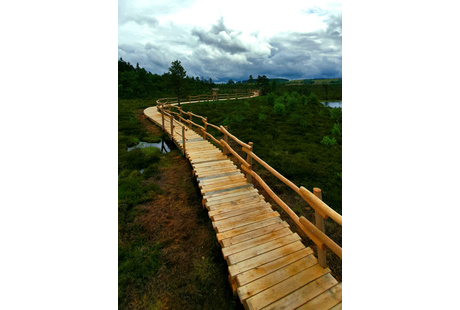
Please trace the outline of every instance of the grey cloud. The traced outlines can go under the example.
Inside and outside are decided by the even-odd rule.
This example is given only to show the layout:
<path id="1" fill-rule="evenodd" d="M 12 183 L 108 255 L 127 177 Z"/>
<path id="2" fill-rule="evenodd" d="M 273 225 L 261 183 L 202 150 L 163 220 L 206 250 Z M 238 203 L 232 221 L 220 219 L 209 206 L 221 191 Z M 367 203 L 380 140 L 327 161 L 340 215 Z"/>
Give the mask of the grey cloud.
<path id="1" fill-rule="evenodd" d="M 257 75 L 293 79 L 317 77 L 321 78 L 342 77 L 342 16 L 328 16 L 325 20 L 327 24 L 326 29 L 307 33 L 299 32 L 290 32 L 280 33 L 266 40 L 258 37 L 256 33 L 250 34 L 250 41 L 244 39 L 241 32 L 230 29 L 226 26 L 223 17 L 207 29 L 195 28 L 180 26 L 172 23 L 160 25 L 149 29 L 152 38 L 145 44 L 119 44 L 119 57 L 134 64 L 138 62 L 145 69 L 154 73 L 161 74 L 168 71 L 172 61 L 179 59 L 189 76 L 201 76 L 207 79 L 211 77 L 215 82 L 225 82 L 229 79 L 240 80 L 246 79 L 251 75 L 257 77 Z"/>
<path id="2" fill-rule="evenodd" d="M 316 6 L 315 7 L 300 11 L 308 15 L 314 14 L 320 16 L 324 16 L 328 14 L 328 11 L 326 10 L 324 10 Z"/>
<path id="3" fill-rule="evenodd" d="M 198 38 L 199 43 L 212 46 L 222 51 L 228 52 L 232 54 L 244 52 L 248 52 L 248 49 L 243 42 L 238 36 L 241 35 L 241 32 L 232 31 L 225 26 L 223 17 L 222 16 L 216 24 L 212 25 L 211 29 L 207 31 L 201 28 L 194 28 L 192 31 L 192 35 Z"/>

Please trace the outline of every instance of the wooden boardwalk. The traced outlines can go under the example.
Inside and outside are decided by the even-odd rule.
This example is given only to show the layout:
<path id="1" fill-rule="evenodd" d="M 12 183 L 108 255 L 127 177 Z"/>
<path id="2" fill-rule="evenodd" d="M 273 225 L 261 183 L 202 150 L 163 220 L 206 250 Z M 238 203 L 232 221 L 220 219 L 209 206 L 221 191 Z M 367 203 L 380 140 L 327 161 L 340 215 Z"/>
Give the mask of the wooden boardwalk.
<path id="1" fill-rule="evenodd" d="M 175 120 L 172 136 L 170 118 L 162 116 L 154 106 L 144 110 L 145 116 L 164 129 L 182 151 L 184 150 L 182 132 L 185 132 L 185 156 L 189 159 L 203 196 L 203 205 L 207 210 L 219 242 L 222 247 L 222 254 L 228 264 L 229 278 L 232 288 L 238 295 L 246 309 L 342 309 L 342 285 L 330 273 L 330 269 L 321 267 L 311 248 L 303 246 L 299 235 L 292 232 L 289 226 L 253 186 L 245 176 L 223 152 L 194 131 Z"/>

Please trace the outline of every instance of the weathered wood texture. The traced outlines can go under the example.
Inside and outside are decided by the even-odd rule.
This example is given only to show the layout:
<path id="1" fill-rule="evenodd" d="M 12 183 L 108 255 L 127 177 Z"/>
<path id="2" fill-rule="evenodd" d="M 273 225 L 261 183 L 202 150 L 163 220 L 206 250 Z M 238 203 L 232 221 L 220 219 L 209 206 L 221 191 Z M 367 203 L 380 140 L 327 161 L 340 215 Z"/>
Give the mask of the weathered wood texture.
<path id="1" fill-rule="evenodd" d="M 245 148 L 249 158 L 261 162 L 252 152 L 252 147 L 233 136 L 223 127 L 218 127 L 226 137 L 218 142 L 223 147 L 224 153 L 204 139 L 208 136 L 203 126 L 203 138 L 190 128 L 192 116 L 203 118 L 190 112 L 186 113 L 179 109 L 180 114 L 189 115 L 190 119 L 184 124 L 172 119 L 172 113 L 162 115 L 158 110 L 166 112 L 166 110 L 152 107 L 143 111 L 145 115 L 169 134 L 177 146 L 189 160 L 203 196 L 203 204 L 206 209 L 222 249 L 222 253 L 229 266 L 229 279 L 232 289 L 239 297 L 246 309 L 327 309 L 341 306 L 341 298 L 342 285 L 332 277 L 328 268 L 321 267 L 312 250 L 302 244 L 301 239 L 297 234 L 292 232 L 289 226 L 254 187 L 248 180 L 248 176 L 259 181 L 259 176 L 252 171 L 250 164 L 232 150 L 228 144 L 228 136 Z M 301 191 L 319 211 L 322 217 L 333 217 L 341 223 L 341 219 L 327 210 L 321 199 L 305 191 Z M 242 163 L 242 168 L 246 175 L 224 154 L 230 152 Z M 321 236 L 321 241 L 315 241 L 334 247 L 334 245 Z M 296 217 L 298 224 L 303 224 L 304 219 Z M 186 101 L 193 102 L 193 96 Z M 176 135 L 170 130 L 176 128 Z M 320 231 L 314 224 L 313 229 Z M 205 97 L 202 101 L 206 101 L 209 97 Z M 282 205 L 284 210 L 288 205 Z"/>

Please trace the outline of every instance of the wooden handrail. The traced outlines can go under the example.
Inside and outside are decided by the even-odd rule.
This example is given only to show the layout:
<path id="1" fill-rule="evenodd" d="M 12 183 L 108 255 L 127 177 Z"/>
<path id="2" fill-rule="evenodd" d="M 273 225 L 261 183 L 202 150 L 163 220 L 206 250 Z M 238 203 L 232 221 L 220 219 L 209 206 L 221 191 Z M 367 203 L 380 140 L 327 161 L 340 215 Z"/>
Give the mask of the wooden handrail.
<path id="1" fill-rule="evenodd" d="M 298 217 L 292 209 L 290 209 L 288 205 L 275 194 L 267 184 L 263 181 L 259 175 L 245 166 L 241 165 L 241 169 L 250 174 L 254 177 L 254 178 L 265 190 L 273 199 L 290 217 L 307 236 L 316 244 L 319 248 L 324 249 L 326 245 L 312 232 L 302 225 Z"/>
<path id="2" fill-rule="evenodd" d="M 300 217 L 300 223 L 306 228 L 310 231 L 323 243 L 330 249 L 338 256 L 342 259 L 342 248 L 336 244 L 336 243 L 309 221 L 304 217 Z"/>
<path id="3" fill-rule="evenodd" d="M 221 125 L 220 127 L 222 132 L 232 138 L 232 139 L 243 147 L 244 147 L 249 150 L 252 150 L 252 147 L 249 145 L 241 141 L 233 135 L 228 132 L 224 127 L 224 126 Z"/>
<path id="4" fill-rule="evenodd" d="M 342 216 L 335 211 L 326 204 L 307 189 L 305 187 L 301 186 L 299 191 L 299 195 L 304 198 L 307 203 L 320 213 L 324 213 L 340 225 L 342 226 Z"/>
<path id="5" fill-rule="evenodd" d="M 243 142 L 233 135 L 223 126 L 218 126 L 208 123 L 206 118 L 191 112 L 184 112 L 181 108 L 174 106 L 179 112 L 188 114 L 191 120 L 186 120 L 178 113 L 169 111 L 169 113 L 164 110 L 165 104 L 160 108 L 161 112 L 171 117 L 184 128 L 186 127 L 182 124 L 174 119 L 173 114 L 188 124 L 192 124 L 202 130 L 204 138 L 210 137 L 215 143 L 234 155 L 241 163 L 241 169 L 247 173 L 248 180 L 254 178 L 299 227 L 318 247 L 322 251 L 328 248 L 332 250 L 336 255 L 342 258 L 342 248 L 331 239 L 320 229 L 322 226 L 317 227 L 304 217 L 299 218 L 296 214 L 284 201 L 280 199 L 252 168 L 249 162 L 254 159 L 271 173 L 288 186 L 304 199 L 316 212 L 317 222 L 321 217 L 325 219 L 330 218 L 342 226 L 342 216 L 335 211 L 326 204 L 317 196 L 302 186 L 300 188 L 282 175 L 264 161 L 254 154 L 252 146 Z M 227 142 L 228 137 L 232 138 L 236 142 L 242 146 L 242 150 L 249 156 L 245 161 Z M 211 126 L 224 134 L 224 138 L 219 141 L 205 130 L 207 126 Z M 205 127 L 198 125 L 192 121 L 192 115 L 201 119 L 205 122 Z M 226 96 L 228 101 L 230 94 L 220 94 L 221 98 Z M 241 98 L 237 92 L 235 96 Z M 160 98 L 157 103 L 161 104 Z M 253 96 L 257 96 L 256 91 Z M 324 256 L 324 265 L 326 264 Z M 172 105 L 168 105 L 169 109 Z M 180 134 L 176 131 L 179 136 Z"/>
<path id="6" fill-rule="evenodd" d="M 223 140 L 221 138 L 220 143 L 223 147 L 225 147 L 241 162 L 244 166 L 249 167 L 249 164 L 239 155 Z"/>

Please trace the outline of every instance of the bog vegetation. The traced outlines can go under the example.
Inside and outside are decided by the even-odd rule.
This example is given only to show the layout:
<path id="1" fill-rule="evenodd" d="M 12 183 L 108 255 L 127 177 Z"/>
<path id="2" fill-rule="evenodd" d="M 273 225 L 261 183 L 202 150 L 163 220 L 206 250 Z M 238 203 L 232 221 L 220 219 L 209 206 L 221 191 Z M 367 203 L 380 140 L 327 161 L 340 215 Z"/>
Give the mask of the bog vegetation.
<path id="1" fill-rule="evenodd" d="M 118 296 L 120 309 L 237 309 L 242 308 L 238 301 L 233 299 L 227 279 L 228 271 L 206 211 L 201 208 L 201 197 L 187 160 L 180 156 L 180 152 L 171 145 L 172 151 L 165 154 L 154 148 L 126 150 L 142 141 L 149 142 L 168 141 L 168 137 L 141 117 L 143 109 L 154 105 L 158 98 L 175 96 L 171 84 L 170 72 L 159 76 L 119 59 L 118 137 L 118 215 L 119 253 Z M 310 84 L 292 85 L 260 76 L 251 83 L 215 85 L 211 79 L 185 77 L 182 91 L 187 95 L 210 94 L 213 87 L 218 87 L 222 93 L 260 88 L 262 96 L 256 98 L 216 102 L 184 104 L 182 108 L 207 117 L 210 123 L 227 126 L 230 132 L 245 142 L 253 141 L 255 153 L 296 185 L 308 188 L 318 187 L 322 189 L 323 199 L 330 207 L 342 214 L 342 174 L 341 170 L 342 120 L 341 109 L 325 107 L 318 101 L 329 100 L 341 100 L 341 84 Z M 255 164 L 254 170 L 283 198 L 293 195 L 274 177 Z M 297 214 L 305 216 L 305 203 L 285 199 Z M 341 233 L 339 227 L 327 227 L 328 235 L 341 245 Z M 211 134 L 218 137 L 220 133 L 208 126 Z M 330 266 L 337 275 L 341 272 L 338 267 Z M 335 229 L 338 240 L 330 234 Z"/>

